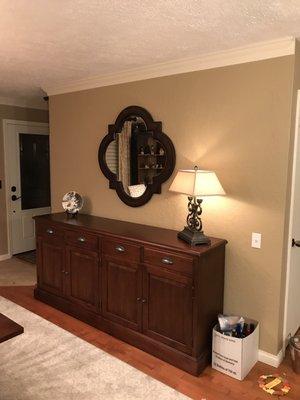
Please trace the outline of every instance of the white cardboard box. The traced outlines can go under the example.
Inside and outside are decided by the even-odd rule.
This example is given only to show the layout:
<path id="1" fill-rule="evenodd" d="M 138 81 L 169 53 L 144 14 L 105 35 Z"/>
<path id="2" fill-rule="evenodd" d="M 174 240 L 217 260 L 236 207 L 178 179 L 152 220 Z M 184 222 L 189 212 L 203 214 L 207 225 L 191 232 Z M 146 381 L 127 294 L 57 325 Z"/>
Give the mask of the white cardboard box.
<path id="1" fill-rule="evenodd" d="M 215 369 L 236 379 L 243 380 L 258 360 L 259 327 L 259 325 L 256 321 L 250 320 L 246 320 L 246 324 L 250 322 L 255 324 L 255 329 L 252 334 L 243 339 L 231 337 L 225 335 L 217 331 L 217 324 L 213 330 L 212 359 L 212 367 Z"/>

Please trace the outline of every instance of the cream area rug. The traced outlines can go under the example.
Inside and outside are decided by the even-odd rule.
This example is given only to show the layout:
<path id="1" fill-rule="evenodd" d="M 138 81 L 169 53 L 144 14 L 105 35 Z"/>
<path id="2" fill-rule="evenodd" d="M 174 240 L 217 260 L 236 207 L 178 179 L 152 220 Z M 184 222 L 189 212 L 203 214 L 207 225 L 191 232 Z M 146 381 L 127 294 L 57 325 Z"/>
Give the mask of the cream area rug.
<path id="1" fill-rule="evenodd" d="M 13 258 L 0 262 L 0 286 L 32 286 L 36 284 L 36 265 L 25 262 L 16 258 L 17 257 L 11 257 Z"/>
<path id="2" fill-rule="evenodd" d="M 171 388 L 139 371 L 57 326 L 0 296 L 0 312 L 24 327 L 24 334 L 18 336 L 0 344 L 0 400 L 124 400 L 183 400 L 188 398 Z"/>

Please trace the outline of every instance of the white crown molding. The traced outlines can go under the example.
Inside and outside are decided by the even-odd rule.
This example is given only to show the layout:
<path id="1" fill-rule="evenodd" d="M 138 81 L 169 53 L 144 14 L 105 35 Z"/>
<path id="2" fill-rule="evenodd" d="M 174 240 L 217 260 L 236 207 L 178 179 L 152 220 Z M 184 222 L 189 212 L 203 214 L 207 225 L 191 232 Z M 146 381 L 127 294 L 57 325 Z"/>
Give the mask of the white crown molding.
<path id="1" fill-rule="evenodd" d="M 37 98 L 36 100 L 34 99 L 27 99 L 29 100 L 22 98 L 13 98 L 0 96 L 0 104 L 2 105 L 17 106 L 15 107 L 30 108 L 37 109 L 48 110 L 48 103 L 42 99 Z"/>
<path id="2" fill-rule="evenodd" d="M 262 350 L 259 350 L 258 357 L 258 359 L 259 361 L 274 367 L 277 368 L 281 363 L 283 359 L 284 353 L 282 349 L 277 355 L 276 355 L 266 352 Z"/>
<path id="3" fill-rule="evenodd" d="M 71 82 L 67 82 L 52 86 L 45 85 L 43 89 L 49 96 L 66 93 L 125 83 L 159 77 L 184 73 L 220 67 L 255 61 L 290 55 L 295 53 L 295 37 L 286 37 L 280 39 L 258 43 L 236 48 L 189 58 L 171 61 L 123 71 L 116 73 L 87 78 Z"/>

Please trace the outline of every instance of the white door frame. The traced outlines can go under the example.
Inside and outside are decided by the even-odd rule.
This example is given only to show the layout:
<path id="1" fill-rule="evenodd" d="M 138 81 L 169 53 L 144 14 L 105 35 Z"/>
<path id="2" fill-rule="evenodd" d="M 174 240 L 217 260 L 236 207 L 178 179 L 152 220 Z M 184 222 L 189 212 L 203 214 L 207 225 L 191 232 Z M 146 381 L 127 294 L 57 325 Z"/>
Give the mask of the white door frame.
<path id="1" fill-rule="evenodd" d="M 289 333 L 287 329 L 288 295 L 289 283 L 291 278 L 290 275 L 291 252 L 292 246 L 291 247 L 292 239 L 292 230 L 294 214 L 294 207 L 293 207 L 295 195 L 296 164 L 297 162 L 300 163 L 300 155 L 297 155 L 298 145 L 300 138 L 300 90 L 297 90 L 297 99 L 295 125 L 295 132 L 293 150 L 292 174 L 291 183 L 290 209 L 289 222 L 287 240 L 287 254 L 286 265 L 287 263 L 286 274 L 285 294 L 284 303 L 284 311 L 283 334 L 283 353 L 285 353 L 287 345 L 287 337 Z"/>
<path id="2" fill-rule="evenodd" d="M 9 124 L 40 127 L 49 127 L 49 123 L 37 122 L 17 120 L 7 119 L 3 119 L 3 126 L 2 124 L 3 132 L 4 154 L 4 171 L 5 193 L 6 214 L 7 222 L 7 242 L 8 248 L 7 252 L 9 257 L 12 257 L 11 244 L 12 240 L 11 235 L 12 230 L 11 225 L 11 221 L 10 204 L 9 200 L 11 195 L 10 190 L 11 185 L 8 172 L 8 164 L 7 153 L 6 148 L 7 150 L 7 144 L 8 126 Z"/>

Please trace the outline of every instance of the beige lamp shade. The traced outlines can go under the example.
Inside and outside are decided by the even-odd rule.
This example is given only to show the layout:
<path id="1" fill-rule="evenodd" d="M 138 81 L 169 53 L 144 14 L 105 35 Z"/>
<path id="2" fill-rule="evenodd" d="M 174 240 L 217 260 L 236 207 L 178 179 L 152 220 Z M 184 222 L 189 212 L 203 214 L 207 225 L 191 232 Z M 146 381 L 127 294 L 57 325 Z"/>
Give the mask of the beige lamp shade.
<path id="1" fill-rule="evenodd" d="M 216 175 L 213 171 L 200 170 L 196 167 L 192 170 L 178 170 L 178 171 L 170 187 L 169 191 L 185 194 L 189 196 L 200 196 L 225 195 L 225 192 L 219 180 Z"/>

